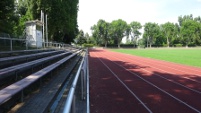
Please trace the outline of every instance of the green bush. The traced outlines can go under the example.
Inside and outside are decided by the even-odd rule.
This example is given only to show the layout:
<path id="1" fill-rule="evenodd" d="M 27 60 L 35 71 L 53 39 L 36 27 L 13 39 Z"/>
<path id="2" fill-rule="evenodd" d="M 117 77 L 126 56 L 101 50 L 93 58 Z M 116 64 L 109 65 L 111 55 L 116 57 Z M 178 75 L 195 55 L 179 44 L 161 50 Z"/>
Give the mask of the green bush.
<path id="1" fill-rule="evenodd" d="M 168 45 L 167 44 L 163 44 L 163 47 L 168 47 Z"/>
<path id="2" fill-rule="evenodd" d="M 191 47 L 195 47 L 196 45 L 196 44 L 191 42 L 188 46 Z"/>
<path id="3" fill-rule="evenodd" d="M 132 44 L 120 44 L 120 47 L 123 48 L 137 48 L 138 45 L 135 45 L 135 46 Z M 107 44 L 107 47 L 110 48 L 118 48 L 118 45 L 116 44 Z M 105 47 L 104 43 L 103 45 L 102 43 L 101 47 Z"/>
<path id="4" fill-rule="evenodd" d="M 184 45 L 180 44 L 175 44 L 175 47 L 182 47 Z"/>
<path id="5" fill-rule="evenodd" d="M 83 44 L 83 47 L 93 47 L 95 45 L 93 44 Z"/>

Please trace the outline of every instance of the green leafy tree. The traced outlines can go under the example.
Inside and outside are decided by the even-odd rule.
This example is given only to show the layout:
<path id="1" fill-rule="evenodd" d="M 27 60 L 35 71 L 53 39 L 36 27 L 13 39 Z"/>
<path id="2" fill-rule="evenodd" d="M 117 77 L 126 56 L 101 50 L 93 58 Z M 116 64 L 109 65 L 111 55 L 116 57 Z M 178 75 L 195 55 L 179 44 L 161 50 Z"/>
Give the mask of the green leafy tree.
<path id="1" fill-rule="evenodd" d="M 18 4 L 16 4 L 17 10 L 17 12 L 16 12 L 19 17 L 19 19 L 16 26 L 15 27 L 14 33 L 15 32 L 17 36 L 24 36 L 25 38 L 25 22 L 29 20 L 30 20 L 30 14 L 29 16 L 27 15 L 28 13 L 27 14 L 28 8 L 28 1 L 26 0 L 18 0 Z"/>
<path id="2" fill-rule="evenodd" d="M 83 30 L 80 30 L 78 35 L 77 35 L 75 39 L 75 43 L 81 45 L 87 42 L 87 40 L 85 36 L 84 37 L 84 33 Z"/>
<path id="3" fill-rule="evenodd" d="M 173 45 L 177 44 L 181 44 L 182 42 L 181 43 L 182 38 L 180 37 L 182 37 L 181 32 L 180 34 L 181 29 L 178 23 L 175 23 L 174 32 L 172 41 Z"/>
<path id="4" fill-rule="evenodd" d="M 130 23 L 131 31 L 131 35 L 132 41 L 134 45 L 134 47 L 135 47 L 137 39 L 138 39 L 141 34 L 141 32 L 139 31 L 142 27 L 141 23 L 139 22 L 134 21 Z"/>
<path id="5" fill-rule="evenodd" d="M 93 44 L 95 44 L 95 40 L 94 40 L 93 36 L 89 36 L 89 39 L 87 40 L 88 42 L 86 43 L 91 44 L 95 45 Z"/>
<path id="6" fill-rule="evenodd" d="M 91 28 L 92 32 L 92 36 L 96 45 L 98 45 L 102 44 L 102 39 L 99 37 L 99 33 L 97 25 L 93 25 Z"/>
<path id="7" fill-rule="evenodd" d="M 106 48 L 109 40 L 108 32 L 109 28 L 109 23 L 102 19 L 100 19 L 97 24 L 97 29 L 99 34 L 99 38 L 101 38 L 103 42 L 101 43 L 105 43 L 104 44 Z"/>
<path id="8" fill-rule="evenodd" d="M 44 13 L 48 15 L 48 28 L 49 40 L 62 42 L 69 43 L 73 42 L 74 39 L 78 33 L 77 17 L 78 7 L 79 0 L 75 0 L 71 1 L 67 0 L 19 0 L 18 8 L 19 16 L 20 14 L 19 26 L 22 32 L 23 27 L 22 27 L 26 21 L 33 20 L 40 20 L 41 16 L 41 11 L 42 9 Z"/>
<path id="9" fill-rule="evenodd" d="M 10 33 L 12 34 L 23 35 L 23 34 L 25 27 L 25 23 L 26 21 L 35 20 L 40 20 L 41 16 L 41 11 L 42 9 L 45 14 L 48 14 L 48 28 L 49 40 L 55 41 L 59 41 L 69 43 L 73 42 L 73 40 L 79 31 L 78 32 L 77 18 L 78 6 L 79 0 L 72 0 L 74 1 L 68 0 L 20 0 L 16 3 L 15 4 L 16 0 L 1 0 L 0 3 L 0 32 Z"/>
<path id="10" fill-rule="evenodd" d="M 14 10 L 14 2 L 15 4 L 14 0 L 0 0 L 0 32 L 11 34 L 13 30 L 13 26 L 16 24 L 14 24 L 16 19 L 15 17 Z"/>
<path id="11" fill-rule="evenodd" d="M 115 40 L 118 46 L 118 48 L 120 48 L 120 44 L 122 40 L 123 37 L 127 35 L 126 31 L 127 31 L 128 26 L 126 22 L 124 20 L 120 19 L 116 20 L 115 20 L 111 22 L 110 30 L 110 34 L 112 38 L 113 36 L 114 42 Z"/>
<path id="12" fill-rule="evenodd" d="M 147 42 L 147 48 L 149 44 L 150 48 L 153 46 L 152 45 L 157 37 L 158 37 L 160 29 L 159 25 L 155 23 L 147 22 L 149 23 L 145 23 L 144 28 L 144 37 L 143 35 L 144 39 L 146 36 Z"/>
<path id="13" fill-rule="evenodd" d="M 193 20 L 189 20 L 191 19 L 187 20 L 186 19 L 183 23 L 182 21 L 181 32 L 181 33 L 183 37 L 183 41 L 185 42 L 186 46 L 187 48 L 190 42 L 191 43 L 193 39 L 194 34 L 195 36 L 196 31 L 200 30 L 199 29 L 199 26 L 197 22 Z"/>
<path id="14" fill-rule="evenodd" d="M 129 37 L 131 33 L 131 27 L 128 23 L 126 30 L 126 42 L 128 42 L 128 44 L 130 40 Z M 130 43 L 130 44 L 131 44 L 132 43 Z"/>
<path id="15" fill-rule="evenodd" d="M 87 34 L 86 32 L 84 37 L 86 38 L 86 43 L 89 43 L 90 39 L 90 37 L 88 33 Z"/>
<path id="16" fill-rule="evenodd" d="M 49 16 L 49 30 L 50 38 L 56 40 L 62 41 L 68 43 L 72 42 L 78 32 L 77 19 L 78 4 L 78 0 L 71 1 L 67 0 L 64 0 L 60 1 L 49 1 L 49 6 L 48 4 L 47 12 Z M 60 32 L 62 36 L 63 37 L 57 37 L 58 32 Z"/>
<path id="17" fill-rule="evenodd" d="M 167 22 L 166 23 L 161 25 L 161 29 L 166 38 L 167 46 L 169 47 L 174 35 L 175 30 L 174 32 L 175 29 L 175 25 L 173 23 Z"/>
<path id="18" fill-rule="evenodd" d="M 194 17 L 194 21 L 196 21 L 198 25 L 198 26 L 194 35 L 193 42 L 194 43 L 197 45 L 201 45 L 201 17 L 199 16 L 195 18 Z"/>
<path id="19" fill-rule="evenodd" d="M 182 26 L 182 23 L 187 20 L 193 20 L 193 15 L 191 14 L 189 15 L 179 16 L 178 19 L 179 25 Z"/>
<path id="20" fill-rule="evenodd" d="M 166 42 L 166 38 L 164 36 L 162 31 L 160 30 L 159 30 L 157 35 L 156 36 L 154 44 L 156 47 L 160 47 L 165 46 L 164 43 Z"/>

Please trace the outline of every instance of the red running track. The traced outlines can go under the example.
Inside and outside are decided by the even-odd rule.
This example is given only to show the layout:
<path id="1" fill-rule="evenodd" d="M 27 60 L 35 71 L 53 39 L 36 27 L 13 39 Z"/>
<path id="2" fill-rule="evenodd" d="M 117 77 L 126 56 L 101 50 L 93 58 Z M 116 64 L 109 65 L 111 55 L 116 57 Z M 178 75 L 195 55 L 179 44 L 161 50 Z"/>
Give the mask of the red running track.
<path id="1" fill-rule="evenodd" d="M 192 113 L 201 112 L 201 69 L 193 67 L 157 60 L 124 54 L 113 52 L 107 50 L 99 49 L 91 49 L 90 52 L 89 61 L 90 83 L 90 96 L 91 112 L 94 113 L 145 113 L 149 112 L 158 113 Z"/>

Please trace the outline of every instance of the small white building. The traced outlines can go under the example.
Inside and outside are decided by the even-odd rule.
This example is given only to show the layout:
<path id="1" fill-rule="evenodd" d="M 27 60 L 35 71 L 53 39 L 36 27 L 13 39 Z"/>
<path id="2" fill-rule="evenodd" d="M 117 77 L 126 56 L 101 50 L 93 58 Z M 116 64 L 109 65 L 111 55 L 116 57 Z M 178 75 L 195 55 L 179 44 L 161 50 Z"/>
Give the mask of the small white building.
<path id="1" fill-rule="evenodd" d="M 43 43 L 42 34 L 42 27 L 43 23 L 40 21 L 36 20 L 34 21 L 30 21 L 26 22 L 26 38 L 28 41 L 28 45 L 29 47 L 33 47 L 42 48 Z"/>

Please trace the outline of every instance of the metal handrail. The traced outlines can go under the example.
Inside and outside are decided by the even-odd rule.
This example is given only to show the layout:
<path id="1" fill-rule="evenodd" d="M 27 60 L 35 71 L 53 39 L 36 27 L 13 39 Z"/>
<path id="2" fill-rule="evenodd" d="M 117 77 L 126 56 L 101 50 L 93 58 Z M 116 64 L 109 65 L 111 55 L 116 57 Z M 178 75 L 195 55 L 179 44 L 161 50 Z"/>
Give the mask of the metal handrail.
<path id="1" fill-rule="evenodd" d="M 26 49 L 28 49 L 28 42 L 35 42 L 42 43 L 48 45 L 46 47 L 51 47 L 49 45 L 54 45 L 59 48 L 60 48 L 60 44 L 62 47 L 67 47 L 71 45 L 62 43 L 55 42 L 51 42 L 37 41 L 32 41 L 24 38 L 20 39 L 22 38 L 14 38 L 0 37 L 1 40 L 9 40 L 10 42 L 10 51 L 13 51 L 13 45 L 12 41 L 25 41 L 26 43 Z M 45 48 L 45 46 L 43 47 Z"/>
<path id="2" fill-rule="evenodd" d="M 65 104 L 64 108 L 63 113 L 70 113 L 72 103 L 74 98 L 73 99 L 75 91 L 78 79 L 82 69 L 83 64 L 85 60 L 85 57 L 83 57 L 83 58 L 77 72 L 74 80 L 71 87 L 66 101 Z"/>
<path id="3" fill-rule="evenodd" d="M 87 113 L 90 113 L 90 107 L 89 94 L 89 67 L 88 63 L 89 65 L 88 58 L 88 48 L 87 51 L 86 56 L 86 60 L 87 68 L 86 66 L 87 70 Z"/>
<path id="4" fill-rule="evenodd" d="M 17 40 L 26 41 L 27 39 L 14 38 L 10 38 L 0 37 L 0 39 L 11 40 Z"/>

